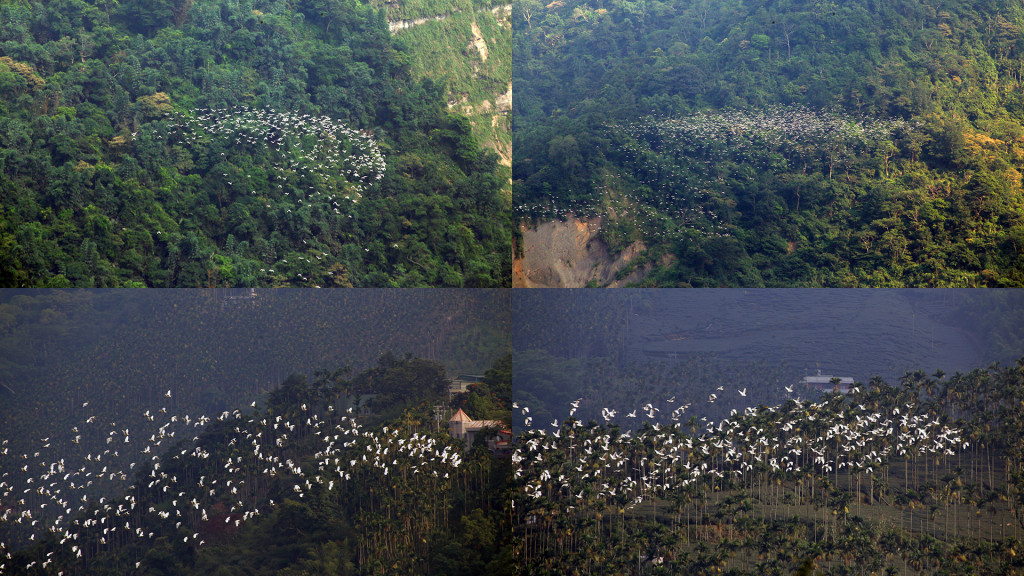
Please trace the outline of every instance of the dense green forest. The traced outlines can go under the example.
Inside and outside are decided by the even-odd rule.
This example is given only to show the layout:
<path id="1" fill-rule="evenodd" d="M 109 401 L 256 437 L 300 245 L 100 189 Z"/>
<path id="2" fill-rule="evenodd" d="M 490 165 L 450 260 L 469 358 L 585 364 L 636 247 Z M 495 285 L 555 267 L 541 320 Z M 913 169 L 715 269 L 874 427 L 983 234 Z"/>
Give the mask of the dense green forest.
<path id="1" fill-rule="evenodd" d="M 570 214 L 602 217 L 601 236 L 612 252 L 642 244 L 643 256 L 621 275 L 650 267 L 643 286 L 1024 286 L 1024 210 L 1021 181 L 1024 152 L 1024 11 L 1018 1 L 802 1 L 725 0 L 717 1 L 522 0 L 516 4 L 513 122 L 514 180 L 519 217 L 535 223 Z"/>
<path id="2" fill-rule="evenodd" d="M 391 39 L 384 7 L 332 0 L 172 0 L 158 2 L 72 0 L 57 2 L 9 1 L 0 2 L 0 259 L 0 284 L 7 286 L 458 286 L 503 286 L 509 283 L 513 228 L 498 155 L 482 147 L 466 117 L 448 108 L 445 79 L 434 81 L 413 70 L 414 57 L 405 41 Z"/>
<path id="3" fill-rule="evenodd" d="M 446 373 L 439 364 L 409 356 L 383 355 L 371 369 L 349 378 L 344 369 L 319 371 L 312 381 L 294 374 L 262 400 L 258 407 L 205 416 L 156 412 L 145 430 L 113 431 L 125 454 L 113 456 L 101 440 L 89 448 L 104 459 L 91 458 L 55 488 L 28 495 L 4 514 L 6 528 L 27 510 L 45 518 L 44 505 L 75 506 L 75 511 L 49 523 L 56 532 L 5 560 L 4 574 L 267 574 L 292 575 L 391 574 L 498 575 L 514 573 L 509 512 L 510 460 L 490 453 L 481 437 L 469 448 L 448 435 L 447 420 L 435 425 L 433 407 L 449 404 Z M 499 360 L 480 383 L 451 403 L 450 410 L 471 401 L 477 419 L 506 419 L 510 384 L 507 361 Z M 122 497 L 88 498 L 87 478 L 112 469 L 132 482 Z M 106 428 L 106 424 L 82 422 L 80 428 Z"/>

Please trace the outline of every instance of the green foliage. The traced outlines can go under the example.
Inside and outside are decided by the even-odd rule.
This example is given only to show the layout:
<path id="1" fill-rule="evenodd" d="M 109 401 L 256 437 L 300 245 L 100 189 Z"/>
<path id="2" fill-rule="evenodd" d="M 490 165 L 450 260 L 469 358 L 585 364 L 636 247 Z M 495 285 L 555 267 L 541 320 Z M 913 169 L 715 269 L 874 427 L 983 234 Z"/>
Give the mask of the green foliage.
<path id="1" fill-rule="evenodd" d="M 1023 358 L 1011 366 L 929 376 L 921 371 L 906 373 L 895 387 L 876 377 L 847 394 L 829 394 L 816 403 L 789 400 L 781 405 L 752 407 L 706 428 L 695 418 L 674 424 L 664 417 L 632 426 L 628 433 L 613 425 L 567 420 L 556 433 L 525 432 L 517 456 L 523 480 L 514 511 L 524 574 L 625 574 L 633 571 L 654 574 L 898 574 L 911 567 L 918 574 L 962 574 L 1019 570 L 1021 483 L 1021 467 L 1020 404 L 1024 399 L 1024 362 Z M 865 455 L 871 460 L 865 466 L 854 461 Z"/>
<path id="2" fill-rule="evenodd" d="M 382 11 L 357 3 L 313 0 L 295 3 L 183 0 L 152 3 L 131 1 L 94 5 L 79 1 L 0 4 L 0 107 L 0 205 L 0 241 L 4 246 L 0 280 L 6 286 L 410 286 L 504 286 L 510 282 L 512 227 L 497 160 L 465 133 L 465 118 L 448 113 L 442 86 L 411 73 L 401 40 L 391 40 Z M 357 201 L 304 207 L 296 202 L 297 191 L 348 196 L 354 184 L 340 174 L 292 174 L 277 167 L 262 140 L 219 137 L 189 141 L 174 139 L 176 115 L 201 116 L 201 110 L 245 107 L 329 118 L 373 136 L 386 156 L 388 172 Z M 439 147 L 433 134 L 455 134 Z"/>
<path id="3" fill-rule="evenodd" d="M 511 138 L 508 115 L 511 104 L 512 53 L 512 29 L 507 5 L 497 4 L 492 8 L 486 3 L 471 7 L 457 3 L 435 8 L 435 12 L 423 15 L 431 17 L 414 20 L 409 27 L 396 30 L 394 44 L 405 60 L 413 77 L 429 79 L 444 86 L 449 110 L 466 115 L 476 140 L 484 147 L 494 150 L 501 156 L 498 175 L 502 183 L 503 198 L 507 198 L 507 182 L 511 176 Z M 400 14 L 419 9 L 414 1 L 388 5 L 390 20 L 401 20 L 408 17 Z"/>
<path id="4" fill-rule="evenodd" d="M 496 360 L 492 368 L 485 373 L 484 381 L 480 383 L 469 385 L 466 392 L 458 395 L 454 399 L 454 407 L 462 409 L 475 420 L 499 420 L 510 424 L 515 417 L 509 404 L 513 391 L 514 354 L 507 354 Z M 479 436 L 477 440 L 483 439 Z"/>
<path id="5" fill-rule="evenodd" d="M 503 3 L 502 0 L 409 0 L 401 2 L 388 2 L 384 0 L 371 0 L 370 4 L 376 8 L 386 8 L 389 20 L 407 20 L 421 18 L 427 18 L 439 16 L 446 16 L 463 12 L 483 11 Z"/>
<path id="6" fill-rule="evenodd" d="M 447 396 L 447 379 L 444 368 L 435 362 L 414 358 L 408 353 L 402 360 L 389 352 L 378 358 L 377 365 L 354 379 L 351 386 L 354 393 L 375 395 L 371 405 L 387 416 L 393 417 L 414 402 L 434 402 Z"/>
<path id="7" fill-rule="evenodd" d="M 514 178 L 524 219 L 545 219 L 569 212 L 603 215 L 602 235 L 613 252 L 642 239 L 655 266 L 645 286 L 1021 286 L 1022 266 L 1016 231 L 1024 214 L 1020 174 L 1024 167 L 1022 80 L 1021 18 L 1007 6 L 982 1 L 922 7 L 911 2 L 881 3 L 865 0 L 836 4 L 743 0 L 716 5 L 700 2 L 614 2 L 602 4 L 571 0 L 547 4 L 525 1 L 516 4 Z M 844 140 L 825 130 L 815 142 L 793 146 L 752 135 L 737 115 L 755 116 L 782 105 L 871 123 L 895 118 L 906 123 L 883 138 Z M 728 125 L 676 135 L 655 126 L 719 115 L 733 118 Z"/>

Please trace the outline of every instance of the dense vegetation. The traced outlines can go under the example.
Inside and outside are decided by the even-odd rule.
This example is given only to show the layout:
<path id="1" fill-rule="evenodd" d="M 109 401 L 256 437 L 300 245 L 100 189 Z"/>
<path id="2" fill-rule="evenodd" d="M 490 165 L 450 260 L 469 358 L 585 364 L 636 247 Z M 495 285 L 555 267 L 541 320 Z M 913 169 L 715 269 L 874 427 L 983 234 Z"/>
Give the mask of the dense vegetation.
<path id="1" fill-rule="evenodd" d="M 511 175 L 510 165 L 511 135 L 508 128 L 509 101 L 503 101 L 502 96 L 510 92 L 512 73 L 512 33 L 509 14 L 504 5 L 487 8 L 455 2 L 457 12 L 440 14 L 443 20 L 431 20 L 396 32 L 394 43 L 402 45 L 410 57 L 410 72 L 416 77 L 428 78 L 445 85 L 449 110 L 467 115 L 470 120 L 473 134 L 479 142 L 499 152 L 502 156 L 502 175 L 507 180 Z M 398 12 L 416 5 L 416 2 L 404 2 L 396 8 Z"/>
<path id="2" fill-rule="evenodd" d="M 194 439 L 184 415 L 156 413 L 156 420 L 133 434 L 120 459 L 105 453 L 105 463 L 90 461 L 60 484 L 64 491 L 29 495 L 14 514 L 30 509 L 40 513 L 39 504 L 88 493 L 81 484 L 100 465 L 130 476 L 132 484 L 123 497 L 85 503 L 83 510 L 57 522 L 58 532 L 7 561 L 6 574 L 215 574 L 443 574 L 448 575 L 513 574 L 508 505 L 510 460 L 492 455 L 482 443 L 467 448 L 448 435 L 446 421 L 435 427 L 433 406 L 449 401 L 444 370 L 434 362 L 387 354 L 370 370 L 349 379 L 337 371 L 320 371 L 312 382 L 293 374 L 255 410 L 227 412 L 209 421 Z M 502 418 L 510 390 L 507 367 L 499 361 L 472 393 L 493 399 L 490 413 L 477 404 L 477 418 Z M 139 457 L 138 465 L 129 470 L 125 460 Z M 175 441 L 166 451 L 148 448 Z M 364 395 L 377 395 L 368 403 L 358 402 Z M 146 444 L 146 454 L 128 455 Z M 101 441 L 89 449 L 98 452 L 105 447 Z M 145 436 L 159 427 L 156 435 L 146 442 Z"/>
<path id="3" fill-rule="evenodd" d="M 0 554 L 3 574 L 625 574 L 790 574 L 799 569 L 827 574 L 1013 573 L 1021 567 L 1024 363 L 957 374 L 912 372 L 895 385 L 875 377 L 848 396 L 796 389 L 791 367 L 751 354 L 694 354 L 668 361 L 636 355 L 634 344 L 704 317 L 672 299 L 705 295 L 747 309 L 748 331 L 766 321 L 733 291 L 517 291 L 254 291 L 45 291 L 12 291 L 0 309 L 3 383 L 5 437 L 0 442 Z M 856 291 L 912 301 L 919 317 L 945 313 L 999 357 L 1019 347 L 1017 291 L 900 291 Z M 459 407 L 474 418 L 503 420 L 519 434 L 511 458 L 493 456 L 480 438 L 468 451 L 447 435 L 444 421 Z M 387 342 L 482 372 L 482 357 L 492 364 L 482 383 L 451 399 L 441 363 L 407 354 L 374 353 Z M 793 326 L 821 315 L 809 295 L 800 307 L 779 300 L 805 291 L 782 290 L 762 293 L 762 304 Z M 334 368 L 291 377 L 249 406 L 260 390 L 251 383 L 274 366 L 296 366 L 291 355 Z M 493 359 L 508 346 L 499 334 L 511 339 L 517 352 Z M 68 352 L 55 375 L 43 367 Z"/>
<path id="4" fill-rule="evenodd" d="M 447 108 L 446 85 L 414 75 L 408 46 L 390 37 L 384 10 L 354 2 L 303 0 L 112 2 L 72 0 L 57 2 L 2 2 L 0 14 L 0 283 L 6 286 L 507 286 L 513 233 L 497 155 L 480 147 L 468 119 Z M 355 139 L 370 139 L 387 162 L 382 177 L 363 184 L 353 168 L 362 152 Z M 219 131 L 212 117 L 232 116 L 247 127 Z M 332 140 L 315 126 L 334 126 Z M 307 152 L 326 142 L 319 156 Z M 256 119 L 273 116 L 271 125 Z"/>
<path id="5" fill-rule="evenodd" d="M 515 349 L 528 351 L 513 357 L 513 400 L 530 412 L 515 414 L 513 424 L 528 429 L 520 438 L 521 453 L 516 545 L 524 558 L 524 574 L 716 574 L 794 574 L 802 564 L 814 574 L 944 573 L 1018 572 L 1021 533 L 1019 490 L 1016 427 L 1003 419 L 1015 419 L 1024 386 L 1024 368 L 1020 364 L 959 375 L 910 373 L 896 389 L 877 379 L 850 398 L 835 397 L 821 407 L 819 393 L 798 384 L 803 367 L 790 363 L 793 329 L 808 323 L 804 314 L 829 326 L 838 325 L 825 309 L 844 303 L 828 299 L 838 291 L 804 290 L 755 291 L 759 297 L 747 301 L 736 291 L 559 290 L 540 298 L 518 298 Z M 882 420 L 915 417 L 959 429 L 966 442 L 952 455 L 918 452 L 916 462 L 887 457 L 884 465 L 849 474 L 845 465 L 836 475 L 836 452 L 828 453 L 833 470 L 824 475 L 809 447 L 836 425 L 876 417 Z M 1014 291 L 857 291 L 880 297 L 864 307 L 890 309 L 882 295 L 908 300 L 917 311 L 918 326 L 931 314 L 948 321 L 946 332 L 935 331 L 935 340 L 949 339 L 953 331 L 968 330 L 987 361 L 1020 356 L 1019 295 Z M 741 308 L 738 331 L 756 331 L 775 325 L 771 315 L 750 306 L 755 302 L 778 317 L 787 330 L 773 340 L 774 353 L 763 354 L 749 346 L 654 359 L 633 353 L 636 344 L 653 345 L 666 337 L 717 341 L 733 315 L 705 308 Z M 736 462 L 722 463 L 759 440 L 768 440 L 772 455 L 754 469 L 735 475 Z M 772 471 L 770 457 L 781 458 L 785 441 L 805 453 L 800 473 Z M 899 433 L 887 428 L 882 441 L 853 439 L 850 455 L 896 449 Z M 862 351 L 836 338 L 823 348 L 844 348 L 838 359 L 856 357 L 859 365 L 870 362 Z M 890 338 L 897 321 L 893 318 L 867 329 L 878 341 Z M 720 473 L 683 486 L 681 481 L 704 464 Z M 717 329 L 709 335 L 702 327 L 711 318 Z M 720 432 L 718 422 L 733 422 Z"/>
<path id="6" fill-rule="evenodd" d="M 1020 406 L 1024 399 L 1024 362 L 957 375 L 910 373 L 895 387 L 876 377 L 847 396 L 831 393 L 816 402 L 790 400 L 782 405 L 742 409 L 717 423 L 691 416 L 691 398 L 667 398 L 645 406 L 631 404 L 608 407 L 588 423 L 567 417 L 558 428 L 526 432 L 516 455 L 516 548 L 527 574 L 939 574 L 1020 573 L 1024 498 Z M 571 414 L 572 404 L 565 404 L 562 415 Z"/>
<path id="7" fill-rule="evenodd" d="M 603 216 L 602 236 L 613 252 L 640 240 L 647 250 L 637 265 L 653 267 L 643 285 L 679 286 L 1024 286 L 1024 229 L 1021 176 L 1024 159 L 1024 13 L 1016 3 L 992 1 L 938 2 L 855 0 L 841 3 L 795 0 L 653 1 L 523 0 L 517 3 L 513 162 L 518 204 L 525 219 L 547 219 L 568 213 Z"/>
<path id="8" fill-rule="evenodd" d="M 387 9 L 389 20 L 395 21 L 442 17 L 458 13 L 488 10 L 492 7 L 502 4 L 502 0 L 408 0 L 401 2 L 394 2 L 386 0 L 370 0 L 369 4 L 374 7 Z"/>

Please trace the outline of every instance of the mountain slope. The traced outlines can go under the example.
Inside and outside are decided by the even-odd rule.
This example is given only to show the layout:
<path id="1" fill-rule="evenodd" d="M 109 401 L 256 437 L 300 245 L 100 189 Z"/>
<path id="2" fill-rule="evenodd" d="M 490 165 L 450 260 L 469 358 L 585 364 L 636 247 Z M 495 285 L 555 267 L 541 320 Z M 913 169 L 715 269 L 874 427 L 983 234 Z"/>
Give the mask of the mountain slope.
<path id="1" fill-rule="evenodd" d="M 0 8 L 0 103 L 4 111 L 0 131 L 2 204 L 0 282 L 8 286 L 507 286 L 512 235 L 497 157 L 482 150 L 466 117 L 448 110 L 442 88 L 412 75 L 408 48 L 392 41 L 383 11 L 361 4 L 318 0 L 234 2 L 219 1 L 95 3 L 75 0 L 58 3 L 4 3 Z M 384 162 L 371 170 L 368 158 L 379 153 Z"/>
<path id="2" fill-rule="evenodd" d="M 662 286 L 1018 286 L 1024 284 L 1021 171 L 1024 167 L 1024 100 L 1021 96 L 1024 18 L 1017 4 L 997 2 L 881 3 L 866 0 L 841 3 L 737 1 L 723 2 L 593 2 L 560 0 L 546 5 L 524 0 L 514 12 L 516 30 L 514 176 L 522 219 L 533 224 L 572 213 L 580 217 L 603 216 L 602 235 L 612 254 L 638 240 L 649 247 L 642 262 L 656 267 L 642 284 Z"/>
<path id="3" fill-rule="evenodd" d="M 511 169 L 511 138 L 507 116 L 511 108 L 512 49 L 511 4 L 460 1 L 440 6 L 417 2 L 387 3 L 389 26 L 397 41 L 407 47 L 411 57 L 410 70 L 414 77 L 431 79 L 446 86 L 449 110 L 469 116 L 474 136 L 483 144 L 497 153 L 503 166 Z"/>

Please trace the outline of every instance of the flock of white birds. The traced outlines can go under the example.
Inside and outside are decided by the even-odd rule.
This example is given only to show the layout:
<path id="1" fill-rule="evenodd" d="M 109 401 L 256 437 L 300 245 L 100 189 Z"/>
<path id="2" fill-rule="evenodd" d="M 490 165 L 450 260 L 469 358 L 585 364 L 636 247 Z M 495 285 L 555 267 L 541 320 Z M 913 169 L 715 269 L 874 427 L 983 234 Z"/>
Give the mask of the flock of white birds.
<path id="1" fill-rule="evenodd" d="M 304 498 L 312 489 L 336 490 L 349 481 L 385 483 L 396 474 L 424 474 L 449 483 L 462 462 L 461 445 L 450 438 L 390 429 L 370 430 L 360 425 L 350 410 L 336 412 L 332 405 L 319 412 L 304 404 L 290 418 L 227 410 L 213 417 L 170 413 L 166 407 L 142 412 L 151 429 L 136 433 L 88 414 L 86 401 L 72 441 L 79 444 L 84 433 L 101 444 L 74 464 L 43 436 L 35 452 L 11 455 L 7 439 L 0 444 L 0 522 L 20 525 L 32 540 L 52 534 L 70 558 L 81 557 L 88 541 L 104 547 L 117 536 L 151 539 L 155 535 L 132 522 L 144 514 L 168 523 L 187 545 L 203 546 L 204 523 L 218 521 L 238 526 L 277 504 L 254 486 L 256 477 L 286 479 L 295 498 Z M 567 418 L 536 429 L 528 407 L 513 403 L 527 427 L 513 454 L 515 490 L 510 504 L 513 510 L 527 510 L 542 498 L 565 505 L 566 511 L 598 500 L 630 507 L 652 498 L 667 498 L 702 481 L 737 480 L 766 474 L 775 477 L 813 473 L 822 476 L 879 471 L 890 459 L 924 455 L 947 457 L 968 446 L 959 431 L 917 411 L 912 404 L 872 410 L 858 404 L 838 405 L 836 398 L 815 402 L 798 399 L 777 407 L 748 407 L 717 423 L 700 418 L 697 434 L 681 419 L 694 404 L 678 402 L 674 396 L 657 406 L 651 402 L 628 412 L 606 407 L 599 410 L 604 424 L 589 426 L 574 417 L 584 399 L 571 402 Z M 148 471 L 119 498 L 96 496 L 95 484 L 132 480 L 137 468 Z M 319 446 L 311 463 L 298 463 L 295 442 L 312 437 Z M 210 509 L 227 497 L 232 505 L 223 519 L 211 519 Z M 198 430 L 215 422 L 224 423 L 220 434 L 201 440 Z M 11 558 L 11 544 L 0 541 L 0 575 Z M 152 495 L 145 510 L 138 509 L 140 491 Z M 214 454 L 233 454 L 222 461 L 210 462 Z M 712 392 L 704 402 L 715 403 L 721 396 Z M 746 389 L 736 390 L 737 399 L 746 397 Z M 209 443 L 224 442 L 221 451 Z M 50 552 L 42 567 L 54 561 Z M 646 419 L 642 427 L 628 425 Z M 182 474 L 183 464 L 194 472 Z"/>
<path id="2" fill-rule="evenodd" d="M 217 416 L 174 414 L 163 408 L 142 413 L 153 428 L 144 432 L 125 429 L 111 421 L 107 426 L 94 415 L 85 415 L 74 429 L 74 442 L 101 434 L 104 449 L 91 451 L 75 464 L 51 446 L 50 437 L 41 438 L 39 449 L 32 453 L 12 454 L 5 439 L 0 450 L 0 533 L 12 534 L 15 523 L 31 542 L 44 535 L 53 535 L 70 558 L 80 558 L 90 547 L 113 545 L 115 536 L 151 539 L 155 534 L 131 522 L 144 514 L 172 525 L 183 542 L 202 547 L 203 524 L 213 522 L 211 508 L 227 495 L 233 505 L 221 522 L 237 526 L 278 504 L 254 487 L 256 477 L 287 479 L 294 497 L 303 498 L 315 487 L 332 491 L 353 479 L 384 484 L 396 473 L 431 476 L 441 482 L 454 482 L 453 472 L 462 464 L 461 444 L 428 434 L 410 434 L 388 427 L 373 431 L 361 425 L 349 410 L 336 412 L 331 405 L 321 414 L 304 404 L 297 416 L 289 418 L 226 410 Z M 119 499 L 96 495 L 98 486 L 105 481 L 130 481 L 138 468 L 150 470 Z M 295 461 L 294 441 L 313 434 L 323 446 L 315 453 L 313 465 Z M 218 435 L 230 450 L 217 450 L 199 438 L 199 430 L 214 422 L 227 422 L 230 432 Z M 0 540 L 0 575 L 11 560 L 12 544 Z M 194 472 L 188 480 L 177 465 L 184 464 L 199 470 L 216 470 L 217 479 Z M 139 492 L 162 493 L 144 510 L 140 510 Z M 211 462 L 212 452 L 235 454 L 217 462 Z M 45 569 L 53 560 L 52 553 L 41 565 Z"/>
<path id="3" fill-rule="evenodd" d="M 818 161 L 823 155 L 852 156 L 891 141 L 896 135 L 915 129 L 916 124 L 900 119 L 859 118 L 843 112 L 792 106 L 770 106 L 762 109 L 707 112 L 680 117 L 645 117 L 630 123 L 607 125 L 609 139 L 620 143 L 620 151 L 629 158 L 634 170 L 626 179 L 612 172 L 605 176 L 606 182 L 593 187 L 600 199 L 569 200 L 555 199 L 549 203 L 521 203 L 516 210 L 524 217 L 547 219 L 602 217 L 616 219 L 632 215 L 631 220 L 642 230 L 644 238 L 675 239 L 686 233 L 707 237 L 731 236 L 730 227 L 721 221 L 717 212 L 725 177 L 752 180 L 758 171 L 774 171 L 788 163 Z"/>
<path id="4" fill-rule="evenodd" d="M 753 477 L 792 478 L 809 473 L 827 478 L 840 473 L 880 473 L 890 460 L 924 455 L 945 458 L 969 447 L 960 430 L 944 425 L 933 417 L 917 414 L 913 404 L 873 410 L 858 404 L 837 409 L 827 402 L 796 400 L 777 407 L 748 407 L 717 423 L 700 418 L 696 435 L 681 418 L 693 404 L 676 403 L 674 397 L 664 402 L 665 411 L 651 403 L 625 414 L 626 418 L 648 417 L 643 427 L 632 428 L 622 421 L 622 410 L 601 408 L 602 424 L 591 427 L 572 417 L 583 399 L 572 401 L 568 420 L 552 422 L 550 428 L 529 429 L 523 436 L 513 458 L 518 489 L 512 507 L 527 510 L 539 500 L 564 506 L 567 513 L 579 504 L 601 501 L 629 508 L 652 498 L 670 499 L 675 492 L 684 491 L 702 481 L 716 484 L 753 482 Z M 521 408 L 527 427 L 533 423 L 527 406 Z M 719 395 L 712 393 L 706 402 L 715 402 Z M 735 391 L 743 398 L 746 389 Z"/>
<path id="5" fill-rule="evenodd" d="M 803 156 L 817 156 L 839 147 L 860 151 L 890 141 L 898 134 L 916 128 L 916 124 L 900 119 L 861 118 L 840 111 L 818 110 L 797 106 L 771 106 L 753 111 L 736 109 L 701 113 L 680 117 L 648 117 L 629 124 L 608 126 L 638 142 L 646 142 L 659 153 L 674 155 L 701 153 L 711 160 L 729 157 L 755 164 L 759 168 L 768 168 L 769 153 L 778 152 L 791 159 Z"/>
<path id="6" fill-rule="evenodd" d="M 242 151 L 263 148 L 277 152 L 274 168 L 277 172 L 269 176 L 281 195 L 293 197 L 298 208 L 313 203 L 327 204 L 337 210 L 341 198 L 356 202 L 368 188 L 383 178 L 387 166 L 382 152 L 370 134 L 350 127 L 330 117 L 277 111 L 269 108 L 261 109 L 243 106 L 231 108 L 199 109 L 190 114 L 170 114 L 168 140 L 177 139 L 192 147 L 218 139 L 228 146 Z M 328 192 L 309 186 L 305 189 L 295 188 L 294 181 L 300 178 L 325 184 L 334 176 L 339 176 L 351 185 L 351 189 Z M 256 187 L 249 185 L 252 175 L 223 173 L 226 185 L 241 193 L 258 194 Z M 157 132 L 153 138 L 161 138 Z"/>

